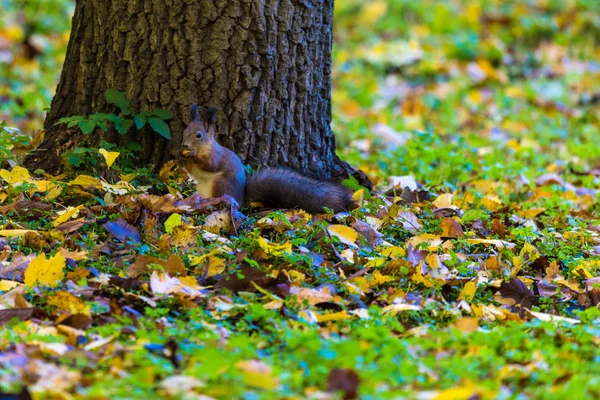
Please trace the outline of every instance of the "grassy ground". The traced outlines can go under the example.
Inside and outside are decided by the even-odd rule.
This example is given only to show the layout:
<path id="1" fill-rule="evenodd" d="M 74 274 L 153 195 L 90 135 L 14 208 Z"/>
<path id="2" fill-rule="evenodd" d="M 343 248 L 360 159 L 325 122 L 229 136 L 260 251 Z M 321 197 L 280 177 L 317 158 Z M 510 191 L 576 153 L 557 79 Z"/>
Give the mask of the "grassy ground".
<path id="1" fill-rule="evenodd" d="M 341 157 L 368 172 L 379 190 L 371 195 L 354 186 L 360 208 L 348 214 L 311 216 L 302 212 L 238 213 L 220 202 L 191 199 L 192 189 L 177 173 L 165 168 L 159 177 L 144 170 L 127 170 L 124 153 L 110 169 L 99 155 L 94 170 L 49 177 L 13 168 L 0 171 L 3 184 L 0 194 L 0 261 L 0 390 L 15 394 L 25 385 L 37 398 L 295 398 L 524 399 L 594 398 L 600 396 L 598 349 L 600 338 L 600 239 L 599 72 L 600 6 L 593 1 L 403 1 L 346 1 L 336 3 L 333 107 Z M 58 1 L 43 12 L 4 0 L 5 16 L 0 22 L 0 59 L 12 59 L 0 64 L 0 117 L 29 135 L 39 127 L 58 74 L 68 31 L 69 1 Z M 0 128 L 1 162 L 18 152 L 14 135 Z M 416 182 L 429 193 L 387 189 L 397 182 L 413 187 Z M 23 48 L 30 46 L 39 51 L 30 59 Z M 2 46 L 25 41 L 26 46 Z"/>

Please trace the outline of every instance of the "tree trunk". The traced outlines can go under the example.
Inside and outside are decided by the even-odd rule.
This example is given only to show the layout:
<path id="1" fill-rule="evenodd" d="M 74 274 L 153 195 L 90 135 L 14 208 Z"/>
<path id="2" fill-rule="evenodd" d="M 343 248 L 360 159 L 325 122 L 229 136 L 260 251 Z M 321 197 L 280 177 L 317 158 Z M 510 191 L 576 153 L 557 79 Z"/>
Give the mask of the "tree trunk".
<path id="1" fill-rule="evenodd" d="M 254 167 L 265 165 L 284 165 L 321 177 L 341 177 L 355 171 L 335 156 L 335 139 L 330 127 L 331 115 L 331 61 L 333 0 L 77 0 L 70 40 L 60 82 L 45 123 L 46 140 L 26 162 L 29 167 L 55 170 L 60 164 L 60 154 L 68 147 L 97 145 L 101 138 L 120 145 L 132 139 L 142 143 L 142 150 L 137 159 L 140 164 L 160 165 L 169 160 L 181 144 L 182 132 L 189 118 L 189 106 L 193 103 L 218 107 L 218 142 L 238 153 L 243 161 Z M 151 132 L 131 130 L 125 135 L 97 130 L 89 136 L 55 123 L 62 117 L 115 111 L 103 98 L 107 87 L 126 92 L 134 112 L 162 108 L 172 110 L 176 116 L 169 122 L 173 140 L 168 141 Z"/>

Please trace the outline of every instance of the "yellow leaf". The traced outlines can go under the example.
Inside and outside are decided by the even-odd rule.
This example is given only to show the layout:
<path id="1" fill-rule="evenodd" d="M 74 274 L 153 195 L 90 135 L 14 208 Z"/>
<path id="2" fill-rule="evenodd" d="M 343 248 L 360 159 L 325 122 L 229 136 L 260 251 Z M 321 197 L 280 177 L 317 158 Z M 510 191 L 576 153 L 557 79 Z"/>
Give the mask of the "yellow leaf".
<path id="1" fill-rule="evenodd" d="M 344 225 L 329 225 L 328 232 L 333 236 L 337 236 L 341 242 L 350 246 L 356 246 L 355 243 L 358 237 L 358 233 L 352 228 Z"/>
<path id="2" fill-rule="evenodd" d="M 8 291 L 22 285 L 21 283 L 15 281 L 7 280 L 3 280 L 5 279 L 1 280 L 0 281 L 0 291 Z"/>
<path id="3" fill-rule="evenodd" d="M 121 174 L 121 180 L 126 181 L 124 182 L 129 182 L 138 176 L 138 174 L 136 173 L 129 173 L 127 174 Z"/>
<path id="4" fill-rule="evenodd" d="M 489 210 L 491 211 L 495 211 L 499 209 L 502 205 L 502 202 L 498 196 L 494 195 L 487 195 L 482 199 L 481 204 Z"/>
<path id="5" fill-rule="evenodd" d="M 48 182 L 47 189 L 48 193 L 45 197 L 46 200 L 51 200 L 56 198 L 61 195 L 63 188 L 61 185 L 50 182 L 49 184 Z"/>
<path id="6" fill-rule="evenodd" d="M 110 152 L 102 148 L 100 150 L 99 148 L 99 153 L 103 156 L 107 164 L 108 168 L 110 168 L 116 159 L 120 154 L 119 152 Z"/>
<path id="7" fill-rule="evenodd" d="M 165 221 L 165 229 L 167 233 L 171 234 L 174 228 L 182 224 L 182 217 L 180 214 L 174 213 Z"/>
<path id="8" fill-rule="evenodd" d="M 342 310 L 342 311 L 335 313 L 325 314 L 321 315 L 317 314 L 316 316 L 318 322 L 324 322 L 337 321 L 347 319 L 352 317 L 352 316 L 348 314 L 346 310 Z"/>
<path id="9" fill-rule="evenodd" d="M 306 278 L 305 274 L 295 270 L 291 270 L 286 272 L 288 273 L 287 274 L 292 281 L 295 282 L 304 282 Z"/>
<path id="10" fill-rule="evenodd" d="M 214 256 L 209 256 L 207 260 L 208 268 L 207 277 L 211 277 L 222 273 L 225 269 L 225 260 L 222 259 Z"/>
<path id="11" fill-rule="evenodd" d="M 274 244 L 261 237 L 257 237 L 257 242 L 260 248 L 268 255 L 281 256 L 285 254 L 292 254 L 292 244 L 289 242 L 282 244 Z"/>
<path id="12" fill-rule="evenodd" d="M 452 203 L 453 195 L 452 193 L 444 193 L 436 198 L 433 203 L 438 208 L 447 208 L 452 207 Z"/>
<path id="13" fill-rule="evenodd" d="M 454 327 L 464 333 L 470 333 L 478 330 L 479 324 L 479 322 L 477 318 L 469 317 L 462 317 L 464 318 L 459 318 L 453 325 Z"/>
<path id="14" fill-rule="evenodd" d="M 31 178 L 28 170 L 24 168 L 19 166 L 15 166 L 10 172 L 4 169 L 0 170 L 0 177 L 10 184 L 19 183 L 30 180 Z"/>
<path id="15" fill-rule="evenodd" d="M 57 226 L 67 221 L 72 217 L 76 215 L 83 206 L 81 204 L 80 206 L 74 207 L 70 207 L 61 213 L 58 214 L 60 214 L 53 222 L 53 226 Z"/>
<path id="16" fill-rule="evenodd" d="M 465 284 L 459 296 L 458 300 L 462 300 L 471 301 L 473 298 L 477 289 L 477 287 L 476 282 L 472 281 L 470 281 Z"/>
<path id="17" fill-rule="evenodd" d="M 388 9 L 387 1 L 371 1 L 366 4 L 359 15 L 359 19 L 360 23 L 366 26 L 376 23 L 383 15 L 385 15 Z"/>
<path id="18" fill-rule="evenodd" d="M 91 187 L 95 187 L 99 189 L 103 187 L 102 181 L 98 179 L 91 176 L 85 175 L 79 175 L 73 180 L 68 184 L 72 185 L 76 185 L 81 186 L 85 188 Z"/>
<path id="19" fill-rule="evenodd" d="M 369 283 L 371 287 L 375 287 L 388 282 L 393 282 L 398 280 L 398 279 L 391 276 L 387 276 L 382 274 L 378 271 L 376 270 L 371 276 Z"/>
<path id="20" fill-rule="evenodd" d="M 468 384 L 463 386 L 443 390 L 437 393 L 437 396 L 433 397 L 434 400 L 446 400 L 450 399 L 455 400 L 467 400 L 471 398 L 489 398 L 493 397 L 491 392 L 486 389 L 480 388 L 472 384 Z"/>
<path id="21" fill-rule="evenodd" d="M 577 267 L 573 269 L 573 273 L 583 278 L 584 278 L 588 279 L 593 277 L 593 276 L 586 267 L 585 265 L 578 265 Z"/>
<path id="22" fill-rule="evenodd" d="M 91 306 L 79 298 L 65 291 L 58 291 L 48 296 L 48 304 L 56 307 L 71 314 L 83 314 L 91 317 Z"/>
<path id="23" fill-rule="evenodd" d="M 30 262 L 24 274 L 24 282 L 27 287 L 43 286 L 52 287 L 56 287 L 64 278 L 65 258 L 59 253 L 47 260 L 43 252 Z"/>
<path id="24" fill-rule="evenodd" d="M 523 247 L 519 255 L 522 259 L 528 262 L 532 262 L 536 260 L 540 257 L 540 254 L 536 247 L 528 243 L 526 243 Z"/>
<path id="25" fill-rule="evenodd" d="M 411 274 L 411 280 L 416 283 L 420 283 L 427 287 L 432 287 L 436 284 L 432 280 L 420 273 L 421 272 L 416 271 L 412 276 Z"/>
<path id="26" fill-rule="evenodd" d="M 393 259 L 400 259 L 405 257 L 406 256 L 406 252 L 402 247 L 398 246 L 392 246 L 382 250 L 381 253 L 383 256 L 392 258 Z"/>
<path id="27" fill-rule="evenodd" d="M 253 387 L 266 390 L 272 390 L 279 386 L 279 381 L 277 377 L 273 375 L 271 367 L 267 364 L 258 360 L 243 360 L 238 362 L 234 365 L 241 373 L 244 380 L 247 384 Z"/>
<path id="28" fill-rule="evenodd" d="M 0 230 L 0 236 L 9 237 L 15 237 L 24 236 L 26 233 L 31 232 L 35 232 L 34 230 L 20 229 L 2 229 L 4 230 Z"/>

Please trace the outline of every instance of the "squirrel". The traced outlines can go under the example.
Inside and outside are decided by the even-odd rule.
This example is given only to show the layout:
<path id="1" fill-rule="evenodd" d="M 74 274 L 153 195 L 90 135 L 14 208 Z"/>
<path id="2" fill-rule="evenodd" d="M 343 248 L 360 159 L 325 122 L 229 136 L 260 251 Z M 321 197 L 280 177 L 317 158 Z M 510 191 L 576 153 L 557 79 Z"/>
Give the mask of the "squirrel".
<path id="1" fill-rule="evenodd" d="M 197 104 L 192 104 L 191 109 L 192 121 L 183 132 L 183 149 L 180 154 L 180 163 L 187 172 L 197 183 L 197 192 L 204 197 L 219 197 L 226 195 L 233 197 L 241 205 L 247 203 L 258 202 L 273 208 L 299 208 L 312 213 L 323 213 L 325 206 L 337 213 L 353 208 L 351 192 L 341 185 L 315 179 L 285 168 L 263 168 L 246 179 L 244 166 L 240 158 L 232 151 L 222 146 L 215 140 L 216 116 L 216 108 L 209 107 L 200 119 Z"/>

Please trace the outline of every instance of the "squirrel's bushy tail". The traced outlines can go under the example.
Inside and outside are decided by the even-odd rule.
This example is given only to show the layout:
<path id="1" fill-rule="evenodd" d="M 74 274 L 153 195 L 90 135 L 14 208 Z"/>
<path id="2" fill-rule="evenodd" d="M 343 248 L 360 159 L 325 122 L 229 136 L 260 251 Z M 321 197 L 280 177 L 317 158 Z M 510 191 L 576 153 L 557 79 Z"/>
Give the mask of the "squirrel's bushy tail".
<path id="1" fill-rule="evenodd" d="M 311 178 L 300 174 L 294 171 L 283 168 L 265 168 L 248 178 L 246 186 L 246 202 L 259 202 L 268 207 L 281 208 L 299 208 L 312 213 L 324 212 L 324 206 L 336 212 L 352 209 L 352 200 L 351 191 L 340 185 Z"/>

